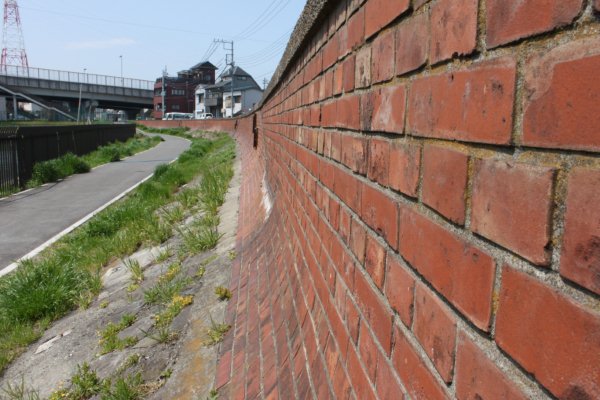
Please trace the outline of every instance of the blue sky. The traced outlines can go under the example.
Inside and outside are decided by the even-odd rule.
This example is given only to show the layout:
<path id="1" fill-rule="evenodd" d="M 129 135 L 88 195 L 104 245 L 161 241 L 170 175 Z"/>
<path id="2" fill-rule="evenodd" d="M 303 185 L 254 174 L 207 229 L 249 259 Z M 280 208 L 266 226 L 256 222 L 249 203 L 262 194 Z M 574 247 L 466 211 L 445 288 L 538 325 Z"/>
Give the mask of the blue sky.
<path id="1" fill-rule="evenodd" d="M 269 79 L 276 68 L 292 30 L 305 4 L 305 0 L 234 0 L 226 1 L 188 0 L 172 1 L 144 0 L 105 0 L 101 1 L 79 0 L 18 0 L 26 48 L 30 67 L 76 71 L 82 71 L 85 67 L 88 73 L 120 76 L 121 63 L 119 55 L 123 56 L 123 73 L 125 77 L 153 80 L 161 75 L 162 70 L 166 65 L 169 75 L 175 75 L 177 71 L 188 68 L 203 59 L 215 38 L 229 40 L 234 39 L 236 64 L 247 70 L 261 85 L 264 78 Z M 215 65 L 224 65 L 225 52 L 220 45 L 208 59 Z"/>

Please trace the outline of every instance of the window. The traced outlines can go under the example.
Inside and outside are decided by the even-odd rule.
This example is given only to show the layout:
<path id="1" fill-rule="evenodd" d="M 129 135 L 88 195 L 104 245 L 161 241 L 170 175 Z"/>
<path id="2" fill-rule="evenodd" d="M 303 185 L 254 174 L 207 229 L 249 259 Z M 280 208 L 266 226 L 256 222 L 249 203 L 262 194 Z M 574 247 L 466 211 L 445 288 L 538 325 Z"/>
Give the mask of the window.
<path id="1" fill-rule="evenodd" d="M 156 104 L 155 109 L 155 110 L 159 111 L 162 110 L 162 104 Z"/>
<path id="2" fill-rule="evenodd" d="M 242 103 L 241 102 L 241 95 L 236 95 L 238 96 L 234 96 L 234 100 L 236 104 Z"/>
<path id="3" fill-rule="evenodd" d="M 172 107 L 172 110 L 180 110 L 180 106 L 178 104 L 174 104 Z"/>
<path id="4" fill-rule="evenodd" d="M 210 81 L 210 76 L 208 75 L 204 75 L 203 79 L 207 82 Z"/>
<path id="5" fill-rule="evenodd" d="M 204 103 L 204 94 L 199 94 L 198 97 L 198 103 Z"/>
<path id="6" fill-rule="evenodd" d="M 186 92 L 182 89 L 172 89 L 171 93 L 172 93 L 173 96 L 183 96 L 185 93 Z"/>

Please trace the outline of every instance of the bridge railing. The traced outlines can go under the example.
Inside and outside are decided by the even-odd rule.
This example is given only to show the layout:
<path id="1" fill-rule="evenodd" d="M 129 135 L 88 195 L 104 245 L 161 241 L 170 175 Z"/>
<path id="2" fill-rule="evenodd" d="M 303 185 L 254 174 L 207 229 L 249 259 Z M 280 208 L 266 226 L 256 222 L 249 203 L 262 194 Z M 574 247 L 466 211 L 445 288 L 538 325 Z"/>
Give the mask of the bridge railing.
<path id="1" fill-rule="evenodd" d="M 64 82 L 119 87 L 147 90 L 154 90 L 154 81 L 150 81 L 130 78 L 123 78 L 119 77 L 68 71 L 64 71 L 30 67 L 28 68 L 16 66 L 4 66 L 0 68 L 0 75 L 22 78 L 26 78 Z"/>

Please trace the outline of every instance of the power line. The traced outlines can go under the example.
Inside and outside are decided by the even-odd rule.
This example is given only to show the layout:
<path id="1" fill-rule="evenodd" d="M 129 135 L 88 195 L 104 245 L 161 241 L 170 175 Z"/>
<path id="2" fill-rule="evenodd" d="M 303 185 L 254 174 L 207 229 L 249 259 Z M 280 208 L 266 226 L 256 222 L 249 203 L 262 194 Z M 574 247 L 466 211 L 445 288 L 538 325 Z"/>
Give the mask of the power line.
<path id="1" fill-rule="evenodd" d="M 264 27 L 284 9 L 289 4 L 291 0 L 288 0 L 283 3 L 284 0 L 274 0 L 256 20 L 245 29 L 233 38 L 240 40 L 248 40 L 254 34 L 260 31 Z M 271 9 L 272 5 L 274 7 Z"/>

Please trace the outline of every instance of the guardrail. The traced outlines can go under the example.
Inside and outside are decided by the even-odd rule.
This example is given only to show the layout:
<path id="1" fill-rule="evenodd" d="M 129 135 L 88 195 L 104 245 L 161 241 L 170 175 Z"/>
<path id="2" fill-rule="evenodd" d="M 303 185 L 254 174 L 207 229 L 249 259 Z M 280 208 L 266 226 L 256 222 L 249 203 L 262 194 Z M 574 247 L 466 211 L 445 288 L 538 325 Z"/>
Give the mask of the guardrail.
<path id="1" fill-rule="evenodd" d="M 135 135 L 135 125 L 131 124 L 121 125 L 73 125 L 6 127 L 0 128 L 0 197 L 25 187 L 27 181 L 31 179 L 34 164 L 56 158 L 70 152 L 77 155 L 84 155 L 93 151 L 99 147 L 115 141 L 125 141 Z"/>
<path id="2" fill-rule="evenodd" d="M 12 66 L 0 67 L 0 75 L 6 76 L 63 82 L 88 84 L 119 87 L 148 90 L 154 90 L 154 81 L 143 80 L 131 78 L 124 78 L 113 76 L 100 75 L 77 72 L 55 70 L 39 68 Z"/>

